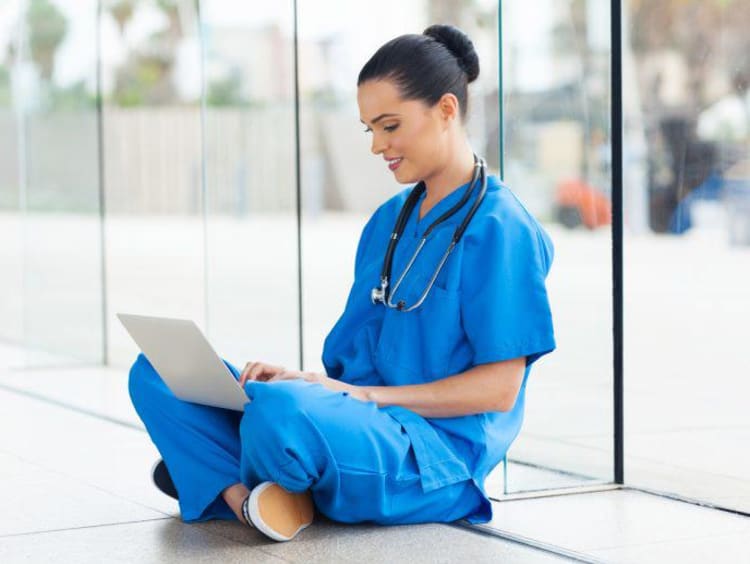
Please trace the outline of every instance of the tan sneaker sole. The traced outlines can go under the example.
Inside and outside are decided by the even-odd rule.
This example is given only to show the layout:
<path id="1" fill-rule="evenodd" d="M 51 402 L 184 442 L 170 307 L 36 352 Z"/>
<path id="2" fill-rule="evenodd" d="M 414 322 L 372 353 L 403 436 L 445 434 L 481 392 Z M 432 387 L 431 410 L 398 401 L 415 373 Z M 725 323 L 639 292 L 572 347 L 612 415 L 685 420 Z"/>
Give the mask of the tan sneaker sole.
<path id="1" fill-rule="evenodd" d="M 302 530 L 312 523 L 314 515 L 314 505 L 309 492 L 299 493 L 290 493 L 274 482 L 263 482 L 254 488 L 249 496 L 247 508 L 251 522 L 258 530 L 274 540 L 281 541 L 291 540 Z"/>

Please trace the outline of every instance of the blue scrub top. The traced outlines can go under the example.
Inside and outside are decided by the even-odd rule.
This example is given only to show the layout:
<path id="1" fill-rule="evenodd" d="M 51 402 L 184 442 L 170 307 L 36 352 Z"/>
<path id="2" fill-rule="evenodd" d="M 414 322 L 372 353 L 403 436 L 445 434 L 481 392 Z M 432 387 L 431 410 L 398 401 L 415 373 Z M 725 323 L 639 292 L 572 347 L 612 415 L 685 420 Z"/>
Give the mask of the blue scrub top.
<path id="1" fill-rule="evenodd" d="M 523 417 L 526 383 L 532 363 L 555 348 L 552 320 L 545 282 L 553 257 L 553 246 L 548 235 L 514 195 L 496 176 L 489 176 L 486 196 L 457 246 L 453 250 L 424 303 L 413 312 L 401 312 L 370 301 L 371 290 L 378 286 L 383 260 L 395 221 L 412 187 L 401 192 L 379 207 L 364 227 L 356 253 L 354 282 L 344 311 L 324 342 L 323 363 L 329 376 L 356 385 L 402 385 L 426 383 L 457 374 L 476 365 L 526 356 L 527 364 L 523 383 L 513 410 L 449 418 L 425 418 L 403 407 L 382 408 L 401 423 L 412 442 L 424 492 L 471 478 L 484 493 L 484 478 L 500 462 L 520 430 Z M 412 306 L 425 289 L 456 228 L 469 208 L 469 204 L 434 230 L 392 301 L 403 299 Z M 417 216 L 424 194 L 411 215 L 394 254 L 391 285 L 395 283 L 415 251 L 421 237 L 433 221 L 460 200 L 469 185 L 464 184 L 435 205 L 420 221 Z M 488 502 L 470 521 L 484 521 L 490 517 Z"/>

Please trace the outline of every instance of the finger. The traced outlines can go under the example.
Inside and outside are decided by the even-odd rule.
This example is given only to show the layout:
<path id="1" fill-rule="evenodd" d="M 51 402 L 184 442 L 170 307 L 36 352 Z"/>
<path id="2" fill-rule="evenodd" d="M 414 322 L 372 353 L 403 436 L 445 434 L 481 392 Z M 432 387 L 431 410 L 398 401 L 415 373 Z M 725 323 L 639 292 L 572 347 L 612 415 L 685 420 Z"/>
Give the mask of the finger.
<path id="1" fill-rule="evenodd" d="M 301 372 L 293 371 L 287 371 L 283 370 L 274 374 L 269 377 L 268 382 L 269 382 L 298 379 L 303 377 Z"/>
<path id="2" fill-rule="evenodd" d="M 248 379 L 252 381 L 260 380 L 264 379 L 262 377 L 268 373 L 268 365 L 258 362 L 252 367 L 249 373 Z"/>
<path id="3" fill-rule="evenodd" d="M 242 378 L 241 383 L 244 385 L 246 381 L 255 380 L 255 378 L 253 375 L 253 370 L 256 370 L 260 362 L 249 362 L 245 365 L 245 369 L 242 373 Z"/>

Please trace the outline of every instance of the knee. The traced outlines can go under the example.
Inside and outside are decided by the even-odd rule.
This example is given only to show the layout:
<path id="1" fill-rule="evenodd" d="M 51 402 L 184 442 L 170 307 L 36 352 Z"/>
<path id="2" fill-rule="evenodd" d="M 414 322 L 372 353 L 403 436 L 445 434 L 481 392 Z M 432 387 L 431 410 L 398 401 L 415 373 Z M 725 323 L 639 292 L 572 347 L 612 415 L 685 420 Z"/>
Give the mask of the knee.
<path id="1" fill-rule="evenodd" d="M 299 386 L 300 382 L 290 381 L 271 383 L 251 383 L 247 385 L 248 392 L 251 402 L 246 405 L 242 424 L 252 429 L 252 434 L 258 435 L 261 429 L 265 437 L 268 433 L 276 434 L 291 426 L 295 426 L 300 416 L 305 414 L 305 402 Z"/>
<path id="2" fill-rule="evenodd" d="M 147 395 L 149 390 L 153 388 L 153 380 L 159 378 L 155 370 L 143 353 L 140 353 L 131 367 L 129 372 L 128 385 L 129 394 L 134 405 L 136 405 Z"/>

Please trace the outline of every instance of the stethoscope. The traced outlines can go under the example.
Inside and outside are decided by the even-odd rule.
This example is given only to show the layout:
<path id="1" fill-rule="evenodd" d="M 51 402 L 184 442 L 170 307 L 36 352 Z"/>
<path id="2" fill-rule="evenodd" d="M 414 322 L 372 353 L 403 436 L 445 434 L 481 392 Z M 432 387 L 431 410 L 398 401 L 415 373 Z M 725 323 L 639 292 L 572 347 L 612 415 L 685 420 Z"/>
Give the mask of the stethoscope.
<path id="1" fill-rule="evenodd" d="M 409 312 L 419 307 L 425 300 L 448 257 L 460 239 L 485 196 L 487 187 L 486 168 L 485 162 L 474 154 L 474 170 L 469 187 L 459 202 L 436 219 L 424 233 L 414 253 L 403 272 L 390 292 L 388 290 L 394 253 L 399 239 L 402 235 L 409 217 L 426 189 L 424 182 L 419 182 L 410 193 L 399 214 L 389 241 L 380 277 L 380 288 L 373 288 L 371 292 L 371 300 L 373 304 L 382 303 L 390 308 L 405 312 Z M 450 243 L 432 276 L 426 288 L 417 302 L 411 306 L 407 307 L 403 299 L 393 305 L 391 297 L 395 294 L 417 258 L 431 233 L 438 225 L 458 212 L 470 198 L 479 178 L 481 182 L 480 191 L 467 215 L 455 231 Z"/>

